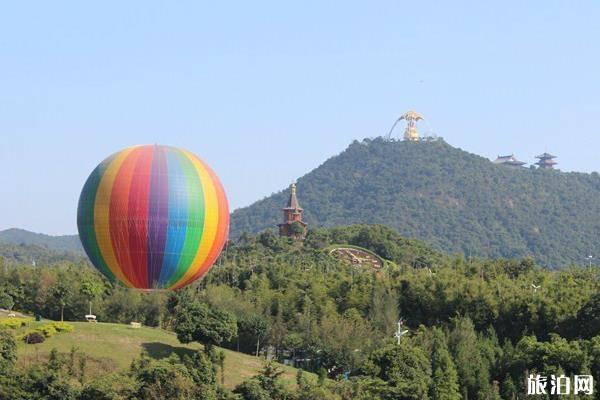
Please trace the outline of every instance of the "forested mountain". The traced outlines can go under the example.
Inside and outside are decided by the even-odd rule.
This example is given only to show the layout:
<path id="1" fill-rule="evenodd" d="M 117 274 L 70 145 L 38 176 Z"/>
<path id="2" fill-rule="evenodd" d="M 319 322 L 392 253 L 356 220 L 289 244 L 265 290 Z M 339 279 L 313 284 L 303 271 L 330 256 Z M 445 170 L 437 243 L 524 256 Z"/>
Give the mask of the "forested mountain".
<path id="1" fill-rule="evenodd" d="M 4 259 L 9 264 L 35 264 L 50 265 L 59 264 L 67 262 L 78 262 L 87 260 L 86 256 L 81 253 L 77 252 L 61 250 L 51 250 L 45 247 L 29 244 L 9 244 L 0 242 L 0 258 Z"/>
<path id="2" fill-rule="evenodd" d="M 418 238 L 441 250 L 473 256 L 517 258 L 532 256 L 540 265 L 558 267 L 574 263 L 581 263 L 588 254 L 597 252 L 600 241 L 600 176 L 596 173 L 566 173 L 555 170 L 512 169 L 494 164 L 487 159 L 453 147 L 440 140 L 419 142 L 389 141 L 378 138 L 373 140 L 354 141 L 346 150 L 297 180 L 298 195 L 309 226 L 336 226 L 360 223 L 376 223 L 389 225 L 406 237 Z M 257 232 L 276 225 L 281 220 L 281 210 L 290 192 L 285 190 L 232 213 L 231 235 L 236 238 L 244 232 Z"/>
<path id="3" fill-rule="evenodd" d="M 520 258 L 531 255 L 542 266 L 556 267 L 583 262 L 588 254 L 597 254 L 600 241 L 600 176 L 596 173 L 565 173 L 557 170 L 511 169 L 493 164 L 487 159 L 453 147 L 442 141 L 417 142 L 389 141 L 378 139 L 353 142 L 343 153 L 333 157 L 298 180 L 298 195 L 309 227 L 329 227 L 360 223 L 383 224 L 393 227 L 405 237 L 417 238 L 442 251 L 489 258 Z M 231 221 L 231 238 L 237 238 L 244 232 L 254 233 L 277 226 L 281 219 L 281 210 L 289 194 L 287 189 L 234 212 Z M 34 233 L 19 229 L 0 231 L 0 243 L 34 245 L 54 251 L 64 251 L 84 254 L 77 235 L 53 236 Z"/>
<path id="4" fill-rule="evenodd" d="M 63 251 L 83 254 L 83 248 L 77 235 L 70 235 L 54 236 L 38 233 L 36 233 L 21 229 L 12 228 L 6 230 L 0 231 L 0 243 L 19 245 L 34 245 L 54 251 Z"/>

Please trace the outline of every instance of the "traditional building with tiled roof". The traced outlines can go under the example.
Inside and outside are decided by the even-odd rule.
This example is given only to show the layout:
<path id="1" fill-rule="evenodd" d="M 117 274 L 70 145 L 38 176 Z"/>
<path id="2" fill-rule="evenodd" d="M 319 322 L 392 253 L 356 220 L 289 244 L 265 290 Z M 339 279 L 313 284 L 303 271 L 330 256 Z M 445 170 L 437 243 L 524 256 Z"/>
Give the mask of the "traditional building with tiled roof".
<path id="1" fill-rule="evenodd" d="M 553 159 L 557 157 L 546 152 L 541 155 L 536 156 L 539 160 L 536 164 L 539 168 L 544 169 L 554 169 L 554 165 L 558 163 Z"/>
<path id="2" fill-rule="evenodd" d="M 519 168 L 523 167 L 526 163 L 518 160 L 513 154 L 509 155 L 503 156 L 498 156 L 494 163 L 500 165 L 506 166 L 514 168 Z"/>
<path id="3" fill-rule="evenodd" d="M 286 206 L 282 209 L 283 211 L 284 218 L 282 223 L 278 225 L 280 236 L 285 236 L 297 239 L 303 239 L 306 233 L 307 224 L 302 219 L 303 210 L 300 206 L 297 198 L 296 185 L 294 182 L 290 187 L 290 195 Z"/>

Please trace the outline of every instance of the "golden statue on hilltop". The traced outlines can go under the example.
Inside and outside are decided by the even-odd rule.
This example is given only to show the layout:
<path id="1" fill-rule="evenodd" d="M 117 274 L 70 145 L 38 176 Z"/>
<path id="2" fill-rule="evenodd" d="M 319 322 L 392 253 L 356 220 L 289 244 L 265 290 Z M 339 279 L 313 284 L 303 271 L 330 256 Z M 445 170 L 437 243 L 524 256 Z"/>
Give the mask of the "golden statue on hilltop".
<path id="1" fill-rule="evenodd" d="M 404 139 L 410 141 L 418 141 L 420 138 L 418 131 L 417 132 L 416 122 L 425 119 L 415 111 L 411 110 L 400 116 L 399 120 L 407 120 L 407 126 L 404 133 Z"/>
<path id="2" fill-rule="evenodd" d="M 420 141 L 420 136 L 416 126 L 416 122 L 420 120 L 425 120 L 418 112 L 411 110 L 402 115 L 395 121 L 390 130 L 387 137 L 388 140 L 391 140 L 393 131 L 398 122 L 402 120 L 407 120 L 407 126 L 404 133 L 404 140 L 411 141 Z"/>

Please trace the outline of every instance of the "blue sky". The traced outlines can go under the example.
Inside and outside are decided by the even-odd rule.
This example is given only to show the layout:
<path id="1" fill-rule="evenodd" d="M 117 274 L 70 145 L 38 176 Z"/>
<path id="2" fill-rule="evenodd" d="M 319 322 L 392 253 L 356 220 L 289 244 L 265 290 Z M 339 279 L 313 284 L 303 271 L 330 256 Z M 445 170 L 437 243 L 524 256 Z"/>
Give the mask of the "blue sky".
<path id="1" fill-rule="evenodd" d="M 352 140 L 386 134 L 394 120 L 407 109 L 416 109 L 426 117 L 419 130 L 440 135 L 453 145 L 490 158 L 509 153 L 529 162 L 543 150 L 558 154 L 561 169 L 571 171 L 600 171 L 600 131 L 597 119 L 600 114 L 600 2 L 447 2 L 353 1 L 255 2 L 62 1 L 58 2 L 3 2 L 0 9 L 0 228 L 17 227 L 53 234 L 76 233 L 76 204 L 82 184 L 96 164 L 113 152 L 132 144 L 157 143 L 186 147 L 208 162 L 221 177 L 233 209 L 244 206 L 281 189 L 297 178 L 344 149 Z"/>

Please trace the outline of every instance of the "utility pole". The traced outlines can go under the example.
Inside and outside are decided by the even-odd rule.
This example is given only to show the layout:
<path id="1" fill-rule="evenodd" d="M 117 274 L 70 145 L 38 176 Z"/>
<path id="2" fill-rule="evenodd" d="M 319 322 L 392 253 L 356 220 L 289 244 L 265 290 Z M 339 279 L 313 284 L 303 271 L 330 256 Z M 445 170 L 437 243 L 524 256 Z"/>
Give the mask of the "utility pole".
<path id="1" fill-rule="evenodd" d="M 397 346 L 398 344 L 399 346 L 401 337 L 405 335 L 405 334 L 409 332 L 408 330 L 404 330 L 402 329 L 405 322 L 403 318 L 401 317 L 398 322 L 397 325 L 397 330 L 394 335 L 394 336 L 397 340 Z"/>

